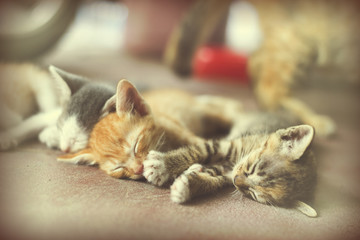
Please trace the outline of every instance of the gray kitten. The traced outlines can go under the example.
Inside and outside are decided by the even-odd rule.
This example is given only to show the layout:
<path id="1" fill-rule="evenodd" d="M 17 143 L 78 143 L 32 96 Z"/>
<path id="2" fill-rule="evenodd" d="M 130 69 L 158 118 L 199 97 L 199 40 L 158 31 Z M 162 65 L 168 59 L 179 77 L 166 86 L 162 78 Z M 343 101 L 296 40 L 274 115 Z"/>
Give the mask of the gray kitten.
<path id="1" fill-rule="evenodd" d="M 108 107 L 105 108 L 114 101 L 115 89 L 108 85 L 101 83 L 93 82 L 83 77 L 63 71 L 51 65 L 49 69 L 55 81 L 60 93 L 60 103 L 62 110 L 62 112 L 56 124 L 49 126 L 42 131 L 39 136 L 40 141 L 44 143 L 49 147 L 54 148 L 58 148 L 65 152 L 74 152 L 86 147 L 91 130 L 101 117 L 105 116 L 108 112 Z"/>

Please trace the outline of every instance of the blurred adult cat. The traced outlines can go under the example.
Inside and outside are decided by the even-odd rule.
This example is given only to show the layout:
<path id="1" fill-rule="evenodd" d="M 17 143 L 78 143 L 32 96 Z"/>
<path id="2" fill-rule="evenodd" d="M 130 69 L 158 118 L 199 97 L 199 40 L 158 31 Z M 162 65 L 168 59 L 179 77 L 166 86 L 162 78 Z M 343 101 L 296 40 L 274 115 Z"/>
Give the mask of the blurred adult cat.
<path id="1" fill-rule="evenodd" d="M 291 95 L 291 87 L 299 75 L 306 72 L 305 66 L 315 65 L 328 67 L 335 71 L 340 73 L 341 78 L 356 81 L 360 80 L 360 71 L 358 67 L 360 60 L 360 36 L 358 24 L 360 16 L 360 4 L 355 0 L 350 0 L 345 2 L 337 0 L 322 0 L 318 1 L 304 0 L 250 0 L 257 10 L 263 35 L 263 41 L 259 49 L 249 57 L 249 68 L 248 68 L 254 82 L 254 90 L 258 101 L 266 110 L 275 110 L 283 107 L 293 114 L 297 115 L 303 122 L 314 126 L 318 134 L 327 136 L 335 132 L 336 127 L 334 122 L 329 117 L 317 114 L 303 102 Z M 225 17 L 231 4 L 236 1 L 228 0 L 219 1 L 215 0 L 197 0 L 187 12 L 179 25 L 175 28 L 168 43 L 165 54 L 165 62 L 179 74 L 189 74 L 191 70 L 192 59 L 198 47 L 204 44 L 221 19 Z"/>

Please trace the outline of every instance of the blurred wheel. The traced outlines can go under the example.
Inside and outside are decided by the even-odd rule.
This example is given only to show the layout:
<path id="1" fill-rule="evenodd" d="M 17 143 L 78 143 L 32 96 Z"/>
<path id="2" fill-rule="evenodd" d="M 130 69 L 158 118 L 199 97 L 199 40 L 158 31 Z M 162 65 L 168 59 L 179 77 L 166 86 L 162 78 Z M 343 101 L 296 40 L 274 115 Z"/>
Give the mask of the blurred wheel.
<path id="1" fill-rule="evenodd" d="M 0 60 L 24 60 L 37 57 L 45 52 L 55 45 L 55 44 L 66 30 L 75 17 L 80 1 L 76 0 L 6 0 L 0 2 Z"/>

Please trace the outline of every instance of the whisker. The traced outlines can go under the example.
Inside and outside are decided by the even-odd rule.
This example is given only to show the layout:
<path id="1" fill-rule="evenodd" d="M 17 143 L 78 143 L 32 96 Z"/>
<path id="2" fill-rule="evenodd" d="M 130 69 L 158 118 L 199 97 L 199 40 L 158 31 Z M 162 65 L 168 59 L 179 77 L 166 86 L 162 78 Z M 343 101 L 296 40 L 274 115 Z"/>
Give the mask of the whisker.
<path id="1" fill-rule="evenodd" d="M 163 194 L 158 194 L 156 195 L 151 195 L 145 196 L 146 199 L 150 199 L 159 198 L 165 197 L 165 195 Z M 166 196 L 168 196 L 167 194 Z"/>
<path id="2" fill-rule="evenodd" d="M 275 210 L 275 212 L 278 212 L 279 210 L 277 206 L 270 200 L 266 200 L 266 202 L 271 208 Z"/>
<path id="3" fill-rule="evenodd" d="M 239 195 L 241 193 L 236 189 L 230 193 L 231 197 L 234 197 Z"/>

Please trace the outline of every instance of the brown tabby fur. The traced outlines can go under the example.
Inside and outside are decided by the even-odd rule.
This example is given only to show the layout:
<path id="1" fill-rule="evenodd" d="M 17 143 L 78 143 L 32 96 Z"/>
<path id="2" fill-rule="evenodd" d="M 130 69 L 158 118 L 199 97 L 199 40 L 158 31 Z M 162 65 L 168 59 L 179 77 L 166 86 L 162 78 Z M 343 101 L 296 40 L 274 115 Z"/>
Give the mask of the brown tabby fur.
<path id="1" fill-rule="evenodd" d="M 151 150 L 144 162 L 144 176 L 150 182 L 156 185 L 161 186 L 168 182 L 172 183 L 171 188 L 171 199 L 177 203 L 184 203 L 198 196 L 214 192 L 232 184 L 242 193 L 258 202 L 278 206 L 296 208 L 308 216 L 315 217 L 318 213 L 305 203 L 311 201 L 316 184 L 316 162 L 309 146 L 313 139 L 314 131 L 310 125 L 301 125 L 290 127 L 285 127 L 294 124 L 288 119 L 277 115 L 240 113 L 227 139 L 214 139 L 199 141 L 195 144 L 164 153 Z"/>
<path id="2" fill-rule="evenodd" d="M 267 109 L 272 110 L 282 107 L 295 114 L 305 123 L 313 125 L 319 135 L 328 135 L 335 132 L 335 124 L 330 118 L 315 113 L 303 102 L 291 96 L 291 86 L 299 75 L 306 72 L 305 66 L 315 65 L 334 70 L 341 73 L 341 79 L 360 80 L 360 74 L 359 66 L 360 60 L 360 32 L 358 24 L 360 20 L 360 3 L 356 0 L 320 0 L 316 1 L 308 0 L 250 0 L 258 11 L 264 38 L 259 50 L 250 56 L 249 63 L 249 71 L 254 83 L 254 90 L 259 103 Z M 165 62 L 179 74 L 187 74 L 191 72 L 191 62 L 197 48 L 203 45 L 218 23 L 225 16 L 230 5 L 234 1 L 228 0 L 196 0 L 194 5 L 185 15 L 183 20 L 174 31 L 169 41 L 165 54 Z"/>

